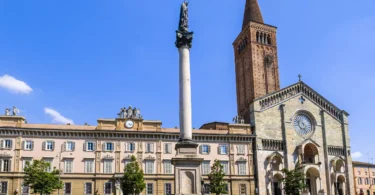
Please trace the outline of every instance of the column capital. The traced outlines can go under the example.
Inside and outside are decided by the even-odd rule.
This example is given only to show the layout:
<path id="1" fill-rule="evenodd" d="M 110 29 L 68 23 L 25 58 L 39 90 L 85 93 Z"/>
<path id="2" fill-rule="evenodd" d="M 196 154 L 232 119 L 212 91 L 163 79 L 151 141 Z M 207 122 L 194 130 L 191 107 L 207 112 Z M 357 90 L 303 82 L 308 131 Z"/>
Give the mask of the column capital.
<path id="1" fill-rule="evenodd" d="M 184 46 L 188 47 L 190 49 L 192 47 L 193 33 L 194 32 L 189 32 L 181 31 L 177 30 L 176 33 L 176 40 L 175 44 L 177 48 L 180 48 Z"/>

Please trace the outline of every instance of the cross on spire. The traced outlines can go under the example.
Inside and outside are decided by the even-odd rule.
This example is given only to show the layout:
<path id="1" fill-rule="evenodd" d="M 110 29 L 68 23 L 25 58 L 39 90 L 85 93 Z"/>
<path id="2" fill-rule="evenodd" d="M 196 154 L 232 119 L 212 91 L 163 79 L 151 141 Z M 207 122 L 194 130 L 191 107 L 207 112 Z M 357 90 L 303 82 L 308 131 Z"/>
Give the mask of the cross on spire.
<path id="1" fill-rule="evenodd" d="M 300 74 L 298 75 L 299 81 L 301 81 L 302 75 Z"/>

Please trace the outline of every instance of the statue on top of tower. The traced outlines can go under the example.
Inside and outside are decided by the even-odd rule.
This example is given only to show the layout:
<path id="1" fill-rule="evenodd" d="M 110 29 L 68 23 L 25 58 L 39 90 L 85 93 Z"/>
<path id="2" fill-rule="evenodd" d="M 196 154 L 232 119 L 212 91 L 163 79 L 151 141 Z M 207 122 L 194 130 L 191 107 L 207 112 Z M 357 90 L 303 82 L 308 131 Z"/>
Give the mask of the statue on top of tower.
<path id="1" fill-rule="evenodd" d="M 179 27 L 178 30 L 184 32 L 188 32 L 189 25 L 188 24 L 188 2 L 184 1 L 181 6 L 180 13 Z"/>
<path id="2" fill-rule="evenodd" d="M 179 25 L 178 29 L 176 32 L 176 40 L 175 44 L 177 48 L 179 48 L 185 46 L 189 48 L 191 48 L 192 44 L 193 34 L 193 32 L 189 32 L 188 17 L 188 2 L 186 1 L 184 1 L 181 6 L 180 10 L 180 14 Z"/>

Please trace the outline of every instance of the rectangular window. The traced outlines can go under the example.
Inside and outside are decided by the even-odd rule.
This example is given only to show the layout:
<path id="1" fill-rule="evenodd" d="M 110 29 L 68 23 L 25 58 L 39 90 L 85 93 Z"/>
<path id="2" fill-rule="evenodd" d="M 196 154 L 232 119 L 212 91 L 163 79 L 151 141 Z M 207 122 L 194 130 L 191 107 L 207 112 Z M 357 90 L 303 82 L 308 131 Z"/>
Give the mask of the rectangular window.
<path id="1" fill-rule="evenodd" d="M 367 175 L 367 171 L 366 170 L 365 175 Z"/>
<path id="2" fill-rule="evenodd" d="M 112 183 L 110 182 L 108 182 L 104 184 L 104 194 L 112 194 Z"/>
<path id="3" fill-rule="evenodd" d="M 69 142 L 66 142 L 66 151 L 74 151 L 75 149 L 75 143 L 71 141 L 67 141 Z"/>
<path id="4" fill-rule="evenodd" d="M 64 166 L 64 172 L 67 173 L 72 173 L 73 169 L 73 160 L 71 159 L 67 159 L 66 161 L 65 159 Z"/>
<path id="5" fill-rule="evenodd" d="M 154 148 L 153 145 L 154 147 L 153 143 L 146 143 L 146 153 L 153 153 L 154 149 Z"/>
<path id="6" fill-rule="evenodd" d="M 203 161 L 202 164 L 202 174 L 204 175 L 208 175 L 210 172 L 210 161 Z"/>
<path id="7" fill-rule="evenodd" d="M 165 160 L 164 163 L 164 174 L 172 174 L 172 165 L 170 160 Z"/>
<path id="8" fill-rule="evenodd" d="M 47 169 L 46 167 L 46 172 L 52 172 L 53 163 L 53 159 L 51 158 L 44 158 L 43 161 L 50 163 L 50 165 Z"/>
<path id="9" fill-rule="evenodd" d="M 107 151 L 113 151 L 114 149 L 114 144 L 111 142 L 106 142 L 104 146 L 104 150 Z"/>
<path id="10" fill-rule="evenodd" d="M 246 175 L 246 162 L 238 162 L 238 169 L 239 175 Z"/>
<path id="11" fill-rule="evenodd" d="M 12 171 L 10 169 L 11 164 L 11 160 L 7 159 L 0 159 L 0 172 L 8 172 Z"/>
<path id="12" fill-rule="evenodd" d="M 4 142 L 2 144 L 2 148 L 5 149 L 11 149 L 12 147 L 12 140 L 5 140 L 1 141 Z"/>
<path id="13" fill-rule="evenodd" d="M 229 162 L 227 161 L 222 161 L 220 162 L 223 167 L 223 171 L 225 175 L 228 175 L 229 173 L 228 166 Z"/>
<path id="14" fill-rule="evenodd" d="M 24 147 L 23 145 L 24 150 L 32 150 L 33 148 L 33 141 L 26 140 L 28 141 L 24 141 Z"/>
<path id="15" fill-rule="evenodd" d="M 358 175 L 361 175 L 361 173 L 362 172 L 358 171 Z"/>
<path id="16" fill-rule="evenodd" d="M 46 150 L 50 151 L 54 150 L 54 142 L 52 141 L 47 141 L 45 142 L 45 146 L 44 150 Z"/>
<path id="17" fill-rule="evenodd" d="M 85 173 L 93 173 L 94 161 L 90 159 L 91 160 L 85 160 Z"/>
<path id="18" fill-rule="evenodd" d="M 22 190 L 22 195 L 29 195 L 30 189 L 30 187 L 28 186 L 22 185 L 22 189 L 21 192 Z"/>
<path id="19" fill-rule="evenodd" d="M 145 164 L 146 168 L 145 166 L 146 172 L 146 174 L 153 174 L 154 172 L 154 161 L 145 161 Z"/>
<path id="20" fill-rule="evenodd" d="M 88 183 L 90 182 L 86 183 L 85 182 L 84 190 L 84 194 L 87 195 L 91 195 L 92 193 L 92 183 Z"/>
<path id="21" fill-rule="evenodd" d="M 237 153 L 240 154 L 245 154 L 245 145 L 238 145 L 237 148 Z"/>
<path id="22" fill-rule="evenodd" d="M 23 165 L 23 169 L 21 170 L 24 170 L 27 164 L 27 162 L 31 165 L 32 158 L 23 158 L 23 163 L 22 161 Z"/>
<path id="23" fill-rule="evenodd" d="M 112 173 L 112 160 L 105 160 L 104 163 L 104 170 L 103 168 L 104 172 L 105 173 Z"/>
<path id="24" fill-rule="evenodd" d="M 171 195 L 172 194 L 172 190 L 171 183 L 165 183 L 165 195 Z"/>
<path id="25" fill-rule="evenodd" d="M 95 151 L 95 143 L 90 141 L 86 141 L 88 142 L 85 142 L 84 147 L 84 151 Z"/>
<path id="26" fill-rule="evenodd" d="M 240 184 L 240 195 L 246 195 L 246 184 Z"/>
<path id="27" fill-rule="evenodd" d="M 8 192 L 8 182 L 4 181 L 2 181 L 1 183 L 0 181 L 1 186 L 0 189 L 0 193 L 3 194 L 7 194 Z"/>
<path id="28" fill-rule="evenodd" d="M 218 154 L 219 154 L 223 155 L 228 154 L 227 147 L 227 145 L 219 145 L 218 150 Z"/>
<path id="29" fill-rule="evenodd" d="M 152 183 L 148 183 L 146 189 L 147 187 L 146 192 L 146 194 L 149 195 L 153 195 L 153 184 Z"/>
<path id="30" fill-rule="evenodd" d="M 210 152 L 210 146 L 208 145 L 201 145 L 201 154 L 209 154 Z"/>
<path id="31" fill-rule="evenodd" d="M 126 152 L 131 152 L 131 153 L 135 151 L 135 143 L 126 143 Z"/>
<path id="32" fill-rule="evenodd" d="M 131 164 L 131 160 L 124 160 L 124 165 L 126 169 L 126 167 L 130 162 Z"/>
<path id="33" fill-rule="evenodd" d="M 206 195 L 210 195 L 211 194 L 210 189 L 210 184 L 203 184 L 203 194 Z"/>
<path id="34" fill-rule="evenodd" d="M 64 184 L 64 194 L 66 195 L 70 195 L 71 194 L 71 190 L 72 186 L 70 182 L 69 184 L 68 182 Z"/>
<path id="35" fill-rule="evenodd" d="M 165 143 L 164 146 L 164 153 L 167 154 L 171 154 L 172 152 L 172 144 L 170 143 Z"/>

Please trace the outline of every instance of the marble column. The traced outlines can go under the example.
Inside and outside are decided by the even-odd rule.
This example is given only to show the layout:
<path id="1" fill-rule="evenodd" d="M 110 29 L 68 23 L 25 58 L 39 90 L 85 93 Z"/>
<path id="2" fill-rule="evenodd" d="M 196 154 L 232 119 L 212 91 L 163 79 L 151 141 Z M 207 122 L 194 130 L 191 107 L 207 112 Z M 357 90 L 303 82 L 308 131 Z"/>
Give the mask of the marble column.
<path id="1" fill-rule="evenodd" d="M 179 48 L 178 49 L 180 56 L 180 140 L 192 140 L 192 130 L 191 109 L 191 94 L 190 71 L 190 49 L 188 46 L 184 45 Z"/>

